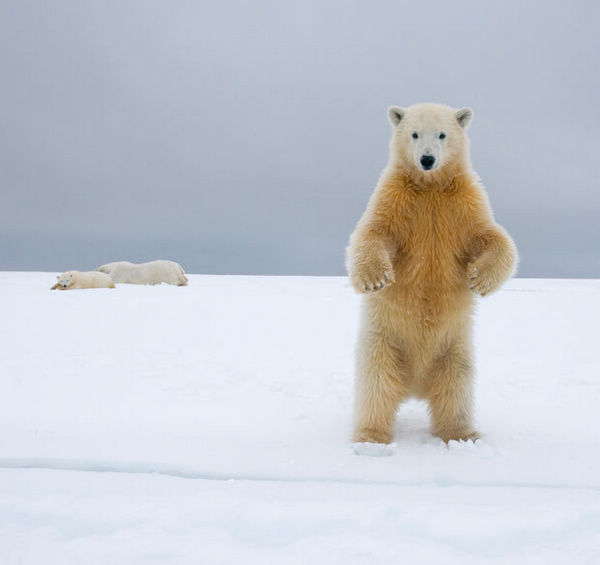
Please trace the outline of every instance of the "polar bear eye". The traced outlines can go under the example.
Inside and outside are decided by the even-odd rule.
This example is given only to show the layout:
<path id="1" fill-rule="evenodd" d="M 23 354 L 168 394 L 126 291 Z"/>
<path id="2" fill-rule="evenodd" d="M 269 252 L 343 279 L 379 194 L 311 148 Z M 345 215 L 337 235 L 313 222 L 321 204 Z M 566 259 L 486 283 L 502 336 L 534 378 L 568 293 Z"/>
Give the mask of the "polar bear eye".
<path id="1" fill-rule="evenodd" d="M 440 133 L 439 137 L 440 139 L 444 139 L 446 138 L 446 134 L 443 132 L 441 133 Z"/>
<path id="2" fill-rule="evenodd" d="M 419 138 L 418 137 L 418 134 L 415 132 L 412 133 L 412 138 L 415 139 Z"/>

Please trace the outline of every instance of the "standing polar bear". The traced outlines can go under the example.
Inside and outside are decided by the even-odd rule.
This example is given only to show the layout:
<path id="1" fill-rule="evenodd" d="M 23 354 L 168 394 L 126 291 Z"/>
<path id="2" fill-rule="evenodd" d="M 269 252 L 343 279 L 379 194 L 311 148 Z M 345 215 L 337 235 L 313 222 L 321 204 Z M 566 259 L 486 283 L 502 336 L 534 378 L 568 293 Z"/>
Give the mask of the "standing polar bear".
<path id="1" fill-rule="evenodd" d="M 356 291 L 364 294 L 357 352 L 354 442 L 389 443 L 392 438 L 395 413 L 400 402 L 412 395 L 429 402 L 433 433 L 445 441 L 478 438 L 472 422 L 472 391 L 473 377 L 471 317 L 475 294 L 483 296 L 495 291 L 514 273 L 517 257 L 513 241 L 502 227 L 495 223 L 485 192 L 470 164 L 469 145 L 465 130 L 473 116 L 469 107 L 458 110 L 439 104 L 420 104 L 405 109 L 394 106 L 387 111 L 393 128 L 389 161 L 351 238 L 347 253 L 347 267 L 351 282 Z"/>
<path id="2" fill-rule="evenodd" d="M 113 280 L 106 274 L 95 271 L 83 272 L 72 270 L 63 273 L 57 276 L 57 283 L 51 287 L 51 290 L 59 289 L 60 290 L 85 289 L 98 288 L 116 288 Z"/>
<path id="3" fill-rule="evenodd" d="M 166 260 L 157 260 L 145 263 L 137 264 L 125 261 L 109 263 L 99 267 L 95 270 L 105 273 L 109 275 L 115 283 L 124 283 L 153 285 L 163 283 L 167 283 L 172 285 L 185 286 L 188 284 L 188 280 L 184 273 L 183 269 L 177 262 Z"/>

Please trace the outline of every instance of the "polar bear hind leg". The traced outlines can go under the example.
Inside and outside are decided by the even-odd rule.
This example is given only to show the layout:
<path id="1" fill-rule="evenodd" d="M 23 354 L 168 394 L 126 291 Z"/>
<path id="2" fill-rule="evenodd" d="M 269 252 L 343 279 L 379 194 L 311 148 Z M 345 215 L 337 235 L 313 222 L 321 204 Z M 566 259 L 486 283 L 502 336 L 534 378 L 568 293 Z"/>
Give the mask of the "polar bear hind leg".
<path id="1" fill-rule="evenodd" d="M 401 355 L 399 349 L 395 346 L 384 335 L 365 335 L 359 342 L 360 346 L 357 352 L 357 368 L 355 402 L 355 428 L 353 442 L 388 443 L 392 440 L 396 410 L 401 401 L 407 397 L 408 391 L 405 384 L 408 379 L 408 368 Z"/>
<path id="2" fill-rule="evenodd" d="M 451 440 L 475 440 L 479 438 L 479 434 L 474 430 L 472 422 L 472 396 L 473 372 L 471 348 L 469 344 L 459 338 L 454 341 L 444 352 L 435 359 L 427 380 L 429 384 L 426 396 L 428 400 L 432 423 L 432 433 L 447 442 Z"/>

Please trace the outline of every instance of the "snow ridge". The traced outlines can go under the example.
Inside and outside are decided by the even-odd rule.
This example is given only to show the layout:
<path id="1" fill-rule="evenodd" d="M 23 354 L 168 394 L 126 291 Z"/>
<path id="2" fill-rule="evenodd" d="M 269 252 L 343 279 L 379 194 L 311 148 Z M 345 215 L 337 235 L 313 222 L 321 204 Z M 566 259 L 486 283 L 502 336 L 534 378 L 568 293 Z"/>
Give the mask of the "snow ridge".
<path id="1" fill-rule="evenodd" d="M 413 481 L 347 478 L 322 475 L 290 476 L 283 476 L 279 474 L 234 474 L 210 472 L 164 464 L 136 461 L 110 462 L 88 459 L 0 458 L 0 469 L 27 469 L 97 473 L 106 473 L 156 475 L 185 479 L 212 481 L 236 481 L 286 483 L 328 483 L 364 485 L 383 485 L 401 487 L 418 487 L 419 486 L 493 488 L 572 489 L 594 491 L 600 491 L 600 484 L 576 484 L 540 482 L 536 483 L 508 481 L 504 483 L 498 482 L 443 480 L 435 480 Z"/>

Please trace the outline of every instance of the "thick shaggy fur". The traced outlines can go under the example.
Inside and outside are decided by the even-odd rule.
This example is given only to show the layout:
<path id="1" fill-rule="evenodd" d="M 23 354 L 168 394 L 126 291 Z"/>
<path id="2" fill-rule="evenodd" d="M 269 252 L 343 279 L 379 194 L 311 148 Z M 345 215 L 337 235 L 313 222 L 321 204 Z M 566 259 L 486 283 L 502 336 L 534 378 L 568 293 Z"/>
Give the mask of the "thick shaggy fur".
<path id="1" fill-rule="evenodd" d="M 433 433 L 445 440 L 478 438 L 472 420 L 472 393 L 473 377 L 471 317 L 475 293 L 484 296 L 496 290 L 514 273 L 517 251 L 506 231 L 495 222 L 484 190 L 471 168 L 465 128 L 473 115 L 468 108 L 456 111 L 446 106 L 423 104 L 404 109 L 393 107 L 389 111 L 393 129 L 389 162 L 351 238 L 347 253 L 347 267 L 352 284 L 357 292 L 364 294 L 356 364 L 355 419 L 354 442 L 391 442 L 396 409 L 400 402 L 412 395 L 429 402 Z M 425 171 L 418 161 L 423 151 L 436 157 L 436 169 Z"/>
<path id="2" fill-rule="evenodd" d="M 188 284 L 188 280 L 184 273 L 183 269 L 177 262 L 166 260 L 158 260 L 145 263 L 137 264 L 125 261 L 111 263 L 100 266 L 96 270 L 110 275 L 115 283 L 123 283 L 153 285 L 163 283 L 167 283 L 172 285 L 185 286 Z"/>
<path id="3" fill-rule="evenodd" d="M 95 271 L 84 272 L 76 271 L 67 271 L 57 276 L 57 283 L 51 287 L 51 290 L 59 289 L 60 290 L 84 289 L 99 288 L 115 288 L 115 284 L 109 275 Z"/>

